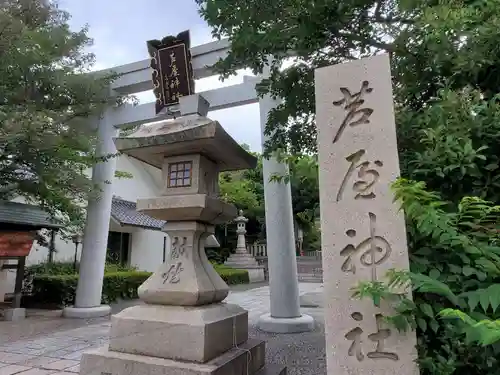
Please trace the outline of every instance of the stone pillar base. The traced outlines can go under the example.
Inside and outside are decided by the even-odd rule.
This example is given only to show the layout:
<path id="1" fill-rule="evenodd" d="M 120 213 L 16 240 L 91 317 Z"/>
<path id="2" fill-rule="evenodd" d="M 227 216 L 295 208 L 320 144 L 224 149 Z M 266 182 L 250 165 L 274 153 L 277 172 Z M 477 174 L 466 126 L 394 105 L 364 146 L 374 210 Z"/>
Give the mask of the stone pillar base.
<path id="1" fill-rule="evenodd" d="M 265 278 L 264 267 L 258 266 L 259 267 L 244 268 L 242 268 L 247 270 L 249 275 L 249 279 L 250 283 L 255 283 L 264 282 Z"/>
<path id="2" fill-rule="evenodd" d="M 249 278 L 249 283 L 255 283 L 264 282 L 265 280 L 265 276 L 264 267 L 260 266 L 252 266 L 236 265 L 232 265 L 224 264 L 227 266 L 231 268 L 245 270 L 248 272 Z"/>
<path id="3" fill-rule="evenodd" d="M 258 325 L 259 329 L 266 332 L 275 333 L 297 333 L 311 331 L 314 329 L 314 320 L 311 316 L 303 314 L 299 317 L 295 318 L 275 318 L 268 314 L 264 314 L 259 318 Z"/>
<path id="4" fill-rule="evenodd" d="M 230 268 L 247 270 L 249 274 L 249 279 L 250 283 L 256 283 L 265 281 L 264 267 L 260 266 L 254 257 L 245 250 L 237 249 L 237 253 L 231 254 L 224 264 L 225 265 Z"/>
<path id="5" fill-rule="evenodd" d="M 22 320 L 26 318 L 26 312 L 25 308 L 7 308 L 3 310 L 2 309 L 3 320 L 6 321 L 17 321 Z"/>
<path id="6" fill-rule="evenodd" d="M 111 307 L 108 305 L 100 305 L 100 306 L 84 308 L 72 307 L 74 306 L 63 308 L 63 317 L 68 318 L 72 318 L 83 319 L 101 317 L 107 316 L 111 314 Z"/>

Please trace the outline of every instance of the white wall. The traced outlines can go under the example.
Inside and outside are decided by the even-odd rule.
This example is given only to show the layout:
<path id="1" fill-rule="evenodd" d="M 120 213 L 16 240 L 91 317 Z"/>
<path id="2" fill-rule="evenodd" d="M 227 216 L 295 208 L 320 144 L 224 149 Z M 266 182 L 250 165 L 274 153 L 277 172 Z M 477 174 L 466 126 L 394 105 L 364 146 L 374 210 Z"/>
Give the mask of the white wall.
<path id="1" fill-rule="evenodd" d="M 133 178 L 115 178 L 113 181 L 113 194 L 126 200 L 134 202 L 139 198 L 143 198 L 156 196 L 159 192 L 158 181 L 157 176 L 153 176 L 155 173 L 161 176 L 161 171 L 146 165 L 138 160 L 122 155 L 117 159 L 117 170 L 127 172 L 132 174 Z M 69 240 L 63 240 L 60 236 L 56 236 L 55 245 L 57 252 L 54 256 L 54 261 L 73 261 L 75 245 Z M 35 243 L 29 255 L 26 260 L 27 265 L 42 263 L 47 261 L 49 252 L 47 248 L 42 247 Z M 111 230 L 121 231 L 125 232 L 129 230 L 117 228 L 112 226 Z M 23 199 L 14 199 L 18 202 L 23 202 Z M 81 244 L 78 253 L 78 260 L 80 255 Z M 91 175 L 90 169 L 87 174 Z"/>
<path id="2" fill-rule="evenodd" d="M 146 198 L 160 195 L 161 174 L 161 170 L 145 164 L 135 159 L 125 156 L 121 156 L 117 161 L 117 170 L 124 171 L 134 174 L 132 179 L 117 179 L 113 180 L 114 194 L 126 200 L 135 202 L 139 198 Z M 167 257 L 170 247 L 170 242 L 168 237 L 164 232 L 137 228 L 131 235 L 131 241 L 130 264 L 141 270 L 154 272 L 163 263 L 163 239 L 167 236 Z"/>
<path id="3" fill-rule="evenodd" d="M 166 256 L 168 259 L 170 247 L 170 240 L 166 233 L 160 231 L 148 230 L 138 230 L 132 234 L 131 239 L 132 244 L 131 247 L 131 252 L 130 261 L 131 265 L 136 267 L 140 270 L 153 272 L 157 270 L 163 262 L 163 248 L 164 238 L 167 237 L 166 248 Z"/>
<path id="4" fill-rule="evenodd" d="M 161 181 L 161 171 L 122 154 L 117 160 L 117 170 L 132 173 L 133 178 L 114 178 L 113 183 L 113 195 L 134 202 L 139 198 L 153 197 L 159 194 Z M 167 235 L 159 231 L 147 230 L 138 228 L 122 227 L 111 222 L 110 230 L 132 233 L 131 238 L 132 243 L 130 256 L 131 264 L 142 270 L 153 271 L 163 262 L 163 237 Z M 58 235 L 55 240 L 56 253 L 54 255 L 54 261 L 73 261 L 75 246 L 70 240 L 64 240 Z M 31 265 L 46 262 L 48 258 L 48 249 L 35 243 L 26 261 L 26 265 Z M 5 277 L 9 286 L 5 289 L 13 291 L 15 279 L 15 271 L 0 270 L 0 280 Z M 81 244 L 78 249 L 77 259 L 79 260 L 82 248 Z M 167 239 L 167 253 L 170 247 L 170 243 Z M 23 199 L 14 199 L 18 202 L 23 202 Z M 87 174 L 91 177 L 91 169 Z M 1 274 L 5 271 L 7 275 Z"/>
<path id="5" fill-rule="evenodd" d="M 160 192 L 160 188 L 157 184 L 158 181 L 151 175 L 155 173 L 162 175 L 159 169 L 153 169 L 145 164 L 135 159 L 122 155 L 117 159 L 117 170 L 131 173 L 134 178 L 115 178 L 113 182 L 113 194 L 127 200 L 134 202 L 139 198 L 145 198 L 157 196 Z"/>

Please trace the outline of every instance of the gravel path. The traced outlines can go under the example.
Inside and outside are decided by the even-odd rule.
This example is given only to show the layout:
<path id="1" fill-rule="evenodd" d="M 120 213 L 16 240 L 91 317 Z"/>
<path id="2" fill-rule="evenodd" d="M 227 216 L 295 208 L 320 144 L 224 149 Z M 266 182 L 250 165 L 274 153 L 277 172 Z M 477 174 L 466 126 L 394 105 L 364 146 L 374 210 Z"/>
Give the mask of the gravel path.
<path id="1" fill-rule="evenodd" d="M 323 319 L 321 309 L 302 309 L 304 313 L 311 315 L 316 319 L 316 325 L 314 331 L 310 332 L 295 334 L 271 334 L 260 331 L 254 326 L 250 326 L 250 337 L 257 338 L 266 341 L 266 363 L 285 364 L 287 367 L 288 375 L 326 375 L 325 343 Z"/>

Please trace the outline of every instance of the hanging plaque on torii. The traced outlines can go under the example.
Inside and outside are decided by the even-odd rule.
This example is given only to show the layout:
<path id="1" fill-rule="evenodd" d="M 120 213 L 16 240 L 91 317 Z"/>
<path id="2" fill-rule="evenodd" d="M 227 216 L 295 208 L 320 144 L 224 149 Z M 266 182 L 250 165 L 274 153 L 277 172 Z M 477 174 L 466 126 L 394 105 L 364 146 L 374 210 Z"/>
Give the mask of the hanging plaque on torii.
<path id="1" fill-rule="evenodd" d="M 148 51 L 151 57 L 151 61 L 153 89 L 156 99 L 156 114 L 160 113 L 163 109 L 179 104 L 179 98 L 183 96 L 188 96 L 194 94 L 194 78 L 192 66 L 192 61 L 190 49 L 190 36 L 189 29 L 180 33 L 176 36 L 168 36 L 160 40 L 153 40 L 147 41 Z"/>

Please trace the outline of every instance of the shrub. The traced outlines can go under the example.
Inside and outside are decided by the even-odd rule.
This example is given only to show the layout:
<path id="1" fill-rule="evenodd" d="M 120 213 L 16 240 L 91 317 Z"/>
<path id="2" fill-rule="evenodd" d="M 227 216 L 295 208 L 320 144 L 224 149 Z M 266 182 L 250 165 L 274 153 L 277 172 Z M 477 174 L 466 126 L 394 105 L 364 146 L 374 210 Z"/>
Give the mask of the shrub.
<path id="1" fill-rule="evenodd" d="M 214 267 L 224 281 L 229 285 L 241 284 L 245 284 L 249 283 L 249 278 L 248 271 L 239 269 L 234 269 L 227 267 L 223 265 L 215 265 Z"/>
<path id="2" fill-rule="evenodd" d="M 231 250 L 228 248 L 224 247 L 221 247 L 217 248 L 206 248 L 206 253 L 207 257 L 209 260 L 218 264 L 223 264 L 226 260 L 231 254 Z"/>
<path id="3" fill-rule="evenodd" d="M 52 263 L 42 263 L 33 265 L 26 267 L 26 272 L 32 274 L 64 275 L 71 275 L 75 274 L 74 266 L 73 262 L 54 262 Z M 112 272 L 133 271 L 137 268 L 128 266 L 123 266 L 116 264 L 105 264 L 105 273 Z M 76 273 L 78 273 L 80 264 L 77 261 L 76 266 Z"/>
<path id="4" fill-rule="evenodd" d="M 76 274 L 63 274 L 59 275 L 49 274 L 35 274 L 33 277 L 31 303 L 52 306 L 62 307 L 74 304 L 75 295 L 79 276 Z M 150 272 L 134 271 L 105 272 L 103 283 L 102 298 L 101 302 L 105 304 L 117 301 L 119 299 L 133 299 L 138 298 L 137 289 L 151 274 Z M 240 284 L 249 282 L 248 272 L 245 270 L 233 269 L 220 265 L 213 266 L 225 282 L 229 285 Z"/>
<path id="5" fill-rule="evenodd" d="M 79 262 L 76 263 L 76 274 L 75 271 L 75 265 L 71 262 L 54 262 L 50 263 L 43 263 L 27 266 L 24 271 L 23 290 L 23 294 L 28 295 L 33 293 L 33 279 L 35 275 L 76 275 L 79 271 Z M 120 272 L 125 272 L 136 271 L 135 267 L 116 265 L 118 264 L 105 264 L 105 273 Z"/>
<path id="6" fill-rule="evenodd" d="M 410 272 L 391 270 L 388 275 L 388 283 L 378 282 L 361 282 L 354 292 L 359 297 L 370 297 L 377 306 L 382 298 L 392 304 L 396 315 L 386 318 L 399 329 L 416 328 L 420 369 L 422 375 L 481 374 L 498 374 L 500 346 L 500 240 L 500 206 L 476 197 L 465 197 L 456 205 L 443 201 L 439 195 L 425 190 L 425 184 L 401 179 L 394 184 L 396 198 L 400 201 L 405 212 L 409 236 Z M 404 285 L 413 287 L 413 301 L 402 296 L 399 289 Z"/>
<path id="7" fill-rule="evenodd" d="M 64 274 L 62 275 L 35 275 L 33 279 L 32 298 L 32 302 L 60 306 L 73 305 L 79 276 L 75 274 L 71 275 Z M 120 272 L 105 273 L 103 281 L 102 300 L 101 302 L 107 304 L 115 301 L 119 299 L 130 299 L 137 298 L 137 288 L 152 274 L 148 272 L 132 271 L 126 271 Z"/>

